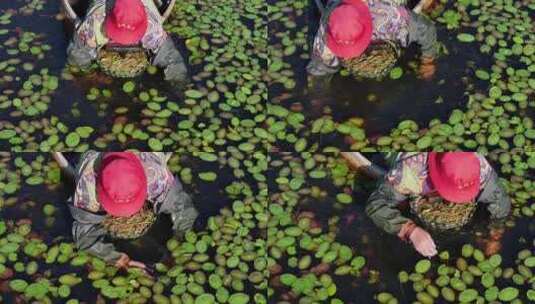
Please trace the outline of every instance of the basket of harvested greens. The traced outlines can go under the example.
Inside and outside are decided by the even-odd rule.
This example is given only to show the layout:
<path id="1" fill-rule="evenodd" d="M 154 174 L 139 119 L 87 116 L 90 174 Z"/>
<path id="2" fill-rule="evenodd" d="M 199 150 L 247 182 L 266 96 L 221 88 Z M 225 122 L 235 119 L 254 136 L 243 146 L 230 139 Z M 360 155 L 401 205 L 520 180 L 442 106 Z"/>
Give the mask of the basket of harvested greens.
<path id="1" fill-rule="evenodd" d="M 147 232 L 157 219 L 156 215 L 149 204 L 145 204 L 145 206 L 137 213 L 129 217 L 115 217 L 108 215 L 102 223 L 103 226 L 113 238 L 124 239 L 134 239 L 143 236 Z"/>
<path id="2" fill-rule="evenodd" d="M 428 227 L 440 231 L 457 229 L 467 224 L 473 216 L 477 206 L 477 204 L 473 202 L 461 203 L 454 203 L 446 201 L 439 197 L 420 197 L 410 202 L 411 211 L 415 214 L 422 223 Z"/>
<path id="3" fill-rule="evenodd" d="M 370 45 L 362 55 L 354 58 L 346 59 L 341 61 L 342 64 L 353 76 L 358 77 L 379 79 L 387 75 L 396 63 L 400 55 L 400 48 L 396 43 L 389 41 L 371 43 Z"/>
<path id="4" fill-rule="evenodd" d="M 146 52 L 142 49 L 135 49 L 127 51 L 121 51 L 121 52 L 103 48 L 100 52 L 98 60 L 98 64 L 102 71 L 111 76 L 119 78 L 130 78 L 138 76 L 144 72 L 149 65 L 149 61 Z"/>

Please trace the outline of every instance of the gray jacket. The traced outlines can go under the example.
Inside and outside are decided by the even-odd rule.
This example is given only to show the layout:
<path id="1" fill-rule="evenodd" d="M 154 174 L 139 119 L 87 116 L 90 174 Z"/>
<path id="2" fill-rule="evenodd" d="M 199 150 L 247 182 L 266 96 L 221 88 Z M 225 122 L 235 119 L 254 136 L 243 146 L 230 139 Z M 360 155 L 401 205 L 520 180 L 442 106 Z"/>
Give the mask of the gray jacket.
<path id="1" fill-rule="evenodd" d="M 400 43 L 402 46 L 414 43 L 420 45 L 421 51 L 423 56 L 436 57 L 438 52 L 436 28 L 430 20 L 423 16 L 406 9 L 406 13 L 408 16 L 408 28 L 401 27 L 397 29 L 400 33 L 392 33 L 390 36 L 396 37 L 394 42 Z M 339 59 L 326 54 L 325 50 L 326 46 L 326 36 L 325 31 L 329 19 L 328 17 L 331 13 L 343 0 L 332 0 L 328 2 L 325 13 L 322 17 L 320 23 L 320 27 L 315 37 L 311 56 L 311 60 L 307 66 L 307 72 L 314 76 L 323 76 L 335 73 L 340 69 Z M 397 5 L 391 3 L 385 7 L 391 7 L 391 9 L 400 9 Z M 372 2 L 382 2 L 378 0 Z"/>
<path id="2" fill-rule="evenodd" d="M 83 209 L 75 207 L 70 201 L 69 208 L 74 220 L 72 231 L 75 243 L 80 250 L 84 250 L 108 262 L 113 263 L 120 257 L 120 252 L 117 251 L 112 243 L 106 241 L 108 234 L 101 224 L 107 215 L 93 213 Z M 175 232 L 184 232 L 190 229 L 198 215 L 191 198 L 184 190 L 180 182 L 175 177 L 175 183 L 157 204 L 153 204 L 155 214 L 170 214 Z"/>
<path id="3" fill-rule="evenodd" d="M 106 12 L 109 12 L 113 4 L 113 1 L 107 0 L 94 0 L 88 10 L 89 14 L 76 28 L 73 38 L 69 45 L 67 50 L 68 62 L 73 65 L 85 67 L 91 64 L 97 57 L 101 46 L 96 47 L 87 45 L 82 38 L 88 36 L 92 37 L 95 35 L 92 23 L 97 22 L 104 22 L 100 19 L 94 21 L 91 14 L 95 11 L 99 11 L 98 8 L 106 4 Z M 183 58 L 168 34 L 165 39 L 151 38 L 150 36 L 146 39 L 150 45 L 150 52 L 152 56 L 152 64 L 165 69 L 166 80 L 183 81 L 187 81 L 187 68 Z M 161 23 L 159 13 L 154 5 L 150 5 L 148 13 L 149 15 L 149 23 L 159 22 L 153 26 L 149 25 L 148 31 L 155 31 L 158 33 L 164 33 Z"/>
<path id="4" fill-rule="evenodd" d="M 398 209 L 398 205 L 410 198 L 406 195 L 399 193 L 390 182 L 383 178 L 378 184 L 377 189 L 370 195 L 366 208 L 366 212 L 376 225 L 388 233 L 393 234 L 397 234 L 401 228 L 409 219 L 403 216 L 400 210 Z M 504 218 L 509 214 L 511 207 L 511 201 L 504 187 L 500 182 L 496 173 L 493 169 L 484 187 L 480 192 L 475 201 L 479 204 L 484 204 L 493 219 L 500 219 Z"/>

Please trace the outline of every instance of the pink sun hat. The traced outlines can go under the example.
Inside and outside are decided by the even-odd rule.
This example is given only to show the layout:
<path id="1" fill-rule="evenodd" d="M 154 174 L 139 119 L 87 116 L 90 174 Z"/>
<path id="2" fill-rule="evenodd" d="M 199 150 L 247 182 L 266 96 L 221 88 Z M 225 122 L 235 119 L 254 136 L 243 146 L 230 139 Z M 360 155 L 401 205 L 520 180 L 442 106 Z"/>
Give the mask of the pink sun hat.
<path id="1" fill-rule="evenodd" d="M 446 152 L 442 153 L 434 152 L 430 152 L 428 158 L 428 166 L 431 182 L 441 197 L 448 201 L 456 203 L 461 203 L 472 202 L 477 196 L 480 191 L 480 162 L 476 153 L 472 152 Z"/>
<path id="2" fill-rule="evenodd" d="M 362 0 L 344 0 L 341 4 L 332 11 L 329 17 L 326 33 L 326 43 L 328 48 L 338 57 L 346 59 L 360 56 L 370 44 L 373 30 L 372 19 L 368 6 Z"/>
<path id="3" fill-rule="evenodd" d="M 116 0 L 114 7 L 110 15 L 106 17 L 105 26 L 106 35 L 112 42 L 126 45 L 137 44 L 143 37 L 148 27 L 148 18 L 143 4 L 141 0 Z"/>
<path id="4" fill-rule="evenodd" d="M 105 154 L 102 159 L 97 175 L 96 182 L 96 190 L 98 199 L 103 209 L 109 214 L 113 216 L 122 217 L 130 216 L 138 212 L 143 206 L 147 197 L 147 180 L 144 169 L 141 162 L 137 156 L 130 152 L 111 152 Z"/>

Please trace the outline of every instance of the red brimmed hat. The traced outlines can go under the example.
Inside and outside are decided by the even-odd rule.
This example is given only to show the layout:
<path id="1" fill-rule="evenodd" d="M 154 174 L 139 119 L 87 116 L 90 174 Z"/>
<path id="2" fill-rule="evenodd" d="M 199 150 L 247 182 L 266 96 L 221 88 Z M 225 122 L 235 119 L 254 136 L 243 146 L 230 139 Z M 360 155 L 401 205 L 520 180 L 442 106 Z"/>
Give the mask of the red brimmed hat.
<path id="1" fill-rule="evenodd" d="M 110 15 L 106 17 L 105 26 L 106 36 L 113 42 L 128 45 L 138 43 L 144 35 L 148 26 L 147 14 L 144 6 L 141 0 L 116 0 L 114 7 Z"/>
<path id="2" fill-rule="evenodd" d="M 480 162 L 475 152 L 446 152 L 442 153 L 434 152 L 430 152 L 428 158 L 428 166 L 430 178 L 433 185 L 441 197 L 448 201 L 456 203 L 472 202 L 476 197 L 480 190 Z"/>
<path id="3" fill-rule="evenodd" d="M 371 42 L 373 28 L 371 15 L 368 6 L 361 0 L 345 0 L 340 4 L 330 14 L 326 31 L 326 43 L 328 48 L 338 57 L 347 59 L 360 56 L 364 52 Z"/>
<path id="4" fill-rule="evenodd" d="M 107 213 L 113 216 L 122 217 L 130 216 L 138 212 L 143 206 L 147 197 L 147 180 L 144 169 L 138 157 L 130 152 L 114 152 L 106 153 L 103 157 L 97 174 L 96 187 L 97 197 L 103 208 Z"/>

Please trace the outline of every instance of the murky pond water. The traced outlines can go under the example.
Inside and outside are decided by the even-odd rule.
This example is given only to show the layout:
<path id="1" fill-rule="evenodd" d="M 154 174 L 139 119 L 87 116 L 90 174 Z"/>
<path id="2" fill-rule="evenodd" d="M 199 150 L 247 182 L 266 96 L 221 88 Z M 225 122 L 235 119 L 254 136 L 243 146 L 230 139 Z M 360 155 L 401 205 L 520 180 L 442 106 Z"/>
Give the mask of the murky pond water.
<path id="1" fill-rule="evenodd" d="M 270 192 L 274 202 L 287 212 L 291 212 L 291 221 L 272 206 L 271 213 L 280 220 L 270 235 L 274 238 L 270 254 L 280 267 L 273 267 L 270 281 L 273 287 L 272 303 L 296 303 L 314 300 L 329 301 L 342 300 L 336 303 L 374 303 L 376 294 L 387 292 L 395 296 L 400 303 L 414 302 L 418 293 L 413 290 L 411 283 L 401 284 L 398 276 L 401 271 L 413 272 L 415 264 L 423 259 L 410 244 L 400 241 L 397 236 L 387 234 L 377 227 L 365 214 L 366 202 L 377 181 L 368 177 L 349 174 L 345 177 L 343 165 L 336 156 L 328 154 L 309 154 L 303 157 L 292 154 L 273 156 L 274 161 L 281 161 L 271 173 L 276 182 Z M 445 263 L 454 267 L 464 245 L 469 244 L 484 251 L 489 240 L 491 223 L 488 212 L 480 205 L 472 220 L 460 230 L 447 232 L 431 232 L 439 253 L 448 252 L 448 262 L 437 256 L 430 259 L 433 267 Z M 531 216 L 516 216 L 512 218 L 499 242 L 501 246 L 498 252 L 503 260 L 501 268 L 517 267 L 517 253 L 523 250 L 534 252 L 535 224 Z M 354 259 L 364 256 L 365 262 L 355 273 L 352 269 L 349 274 L 339 274 L 342 268 L 353 266 L 354 260 L 349 261 L 342 257 L 343 245 L 351 248 Z M 515 286 L 523 296 L 533 287 L 530 283 L 514 284 L 508 279 L 496 278 L 496 286 Z M 293 235 L 296 225 L 304 230 L 296 238 L 293 249 L 285 249 L 284 240 Z M 385 168 L 385 160 L 382 154 L 365 153 L 366 157 Z M 313 273 L 314 290 L 308 290 L 294 281 L 304 280 Z M 342 205 L 338 197 L 341 193 L 351 194 L 352 202 Z M 331 249 L 339 255 L 333 262 L 324 262 Z M 435 285 L 436 274 L 427 273 L 428 284 Z M 529 183 L 533 182 L 534 175 L 532 171 L 524 178 Z M 312 218 L 308 231 L 302 218 Z M 433 303 L 447 303 L 439 296 L 433 299 Z M 483 293 L 486 288 L 478 285 L 472 287 Z M 412 218 L 406 205 L 402 214 Z M 327 172 L 325 177 L 321 178 L 320 171 Z M 326 242 L 332 248 L 325 251 Z M 493 163 L 499 173 L 500 165 Z M 528 206 L 533 207 L 531 199 Z M 275 249 L 280 248 L 282 255 Z M 304 183 L 298 186 L 304 177 Z"/>
<path id="2" fill-rule="evenodd" d="M 525 29 L 532 26 L 533 9 L 528 2 L 515 2 L 516 7 L 506 4 L 493 8 L 490 2 L 482 1 L 473 4 L 469 2 L 441 1 L 432 14 L 438 35 L 438 40 L 445 48 L 436 61 L 437 72 L 431 80 L 423 80 L 418 77 L 414 67 L 418 65 L 419 51 L 417 45 L 413 45 L 404 51 L 397 64 L 403 71 L 401 78 L 394 80 L 387 77 L 381 81 L 365 79 L 360 80 L 336 73 L 325 91 L 309 93 L 305 68 L 309 60 L 310 39 L 315 33 L 317 14 L 312 9 L 315 1 L 302 1 L 290 3 L 272 2 L 272 19 L 270 26 L 270 43 L 274 45 L 269 92 L 273 104 L 288 110 L 286 114 L 278 107 L 273 112 L 282 122 L 276 121 L 271 124 L 271 129 L 279 132 L 277 146 L 284 151 L 291 149 L 297 138 L 302 138 L 310 144 L 317 143 L 320 147 L 331 146 L 354 150 L 367 148 L 383 150 L 393 148 L 385 141 L 378 143 L 377 138 L 388 136 L 395 139 L 403 128 L 399 124 L 410 119 L 419 130 L 413 139 L 419 139 L 435 132 L 427 132 L 439 121 L 445 123 L 454 112 L 470 113 L 478 110 L 477 103 L 486 98 L 491 87 L 499 86 L 510 99 L 516 93 L 515 98 L 526 100 L 510 114 L 521 117 L 533 117 L 533 82 L 530 86 L 526 77 L 533 71 L 531 47 L 526 46 L 527 54 L 522 54 L 520 45 L 514 46 L 512 41 L 515 34 L 531 41 L 533 37 Z M 508 20 L 501 13 L 511 14 L 515 9 L 522 12 L 526 28 L 519 26 L 520 32 L 501 30 L 505 35 L 497 31 L 483 32 L 496 27 L 495 21 L 485 23 L 491 19 Z M 442 149 L 441 144 L 419 145 L 407 144 L 404 138 L 403 143 L 393 149 L 409 150 L 433 148 Z M 519 70 L 530 70 L 519 74 L 524 78 L 513 80 L 500 77 L 490 81 L 486 75 L 504 73 L 508 70 L 511 76 Z M 470 143 L 464 147 L 460 140 L 444 149 L 450 150 L 455 146 L 462 149 L 475 149 L 477 145 Z M 474 43 L 462 42 L 459 38 L 460 33 L 477 36 Z M 490 51 L 501 38 L 501 52 L 510 55 L 502 56 Z M 458 132 L 467 142 L 476 135 L 470 132 Z M 490 110 L 501 105 L 501 100 L 485 107 Z M 464 122 L 469 126 L 473 119 L 469 116 Z M 457 25 L 451 18 L 460 18 Z M 509 85 L 500 85 L 500 81 L 509 82 Z M 516 54 L 511 54 L 512 47 L 516 49 Z M 280 131 L 281 125 L 286 124 L 286 128 Z M 514 43 L 523 43 L 517 38 Z M 522 87 L 514 87 L 520 83 Z"/>
<path id="3" fill-rule="evenodd" d="M 254 120 L 264 109 L 266 94 L 262 84 L 255 80 L 265 63 L 263 51 L 266 42 L 260 40 L 264 15 L 261 3 L 243 3 L 235 1 L 220 2 L 216 5 L 196 0 L 178 2 L 165 26 L 185 60 L 192 82 L 184 88 L 165 81 L 162 69 L 151 70 L 134 79 L 115 79 L 100 72 L 95 63 L 87 73 L 66 68 L 66 48 L 72 36 L 72 24 L 60 17 L 60 1 L 36 1 L 43 5 L 29 13 L 23 9 L 29 1 L 19 0 L 0 3 L 0 14 L 3 18 L 0 39 L 0 100 L 1 106 L 0 125 L 9 132 L 0 137 L 0 148 L 22 147 L 27 150 L 85 150 L 90 147 L 104 149 L 118 149 L 126 147 L 157 150 L 197 149 L 203 146 L 230 146 L 242 143 L 257 144 L 260 140 L 251 135 L 259 119 Z M 217 5 L 225 6 L 232 10 L 218 10 Z M 248 39 L 236 40 L 243 33 Z M 46 88 L 39 88 L 44 81 Z"/>
<path id="4" fill-rule="evenodd" d="M 214 228 L 216 218 L 232 216 L 232 209 L 237 200 L 249 207 L 255 200 L 252 195 L 257 195 L 260 185 L 256 185 L 248 173 L 239 173 L 241 165 L 234 168 L 226 166 L 215 158 L 204 155 L 202 159 L 189 155 L 180 155 L 174 154 L 169 163 L 170 168 L 181 179 L 186 190 L 192 197 L 199 214 L 194 226 L 195 233 L 191 232 L 185 239 L 200 238 L 197 242 L 193 241 L 194 249 L 201 240 L 206 241 L 207 232 Z M 64 176 L 62 183 L 52 182 L 50 178 L 43 180 L 47 184 L 31 185 L 23 181 L 28 177 L 23 177 L 20 186 L 16 191 L 16 195 L 3 193 L 1 198 L 0 213 L 0 222 L 8 224 L 8 231 L 12 232 L 12 224 L 16 223 L 15 228 L 26 223 L 31 223 L 31 237 L 41 240 L 51 248 L 61 242 L 72 243 L 71 229 L 72 219 L 66 203 L 74 188 L 71 180 Z M 30 283 L 39 282 L 45 278 L 57 284 L 56 279 L 64 274 L 75 273 L 83 280 L 71 288 L 70 297 L 77 299 L 84 303 L 116 303 L 108 294 L 105 298 L 94 286 L 95 280 L 90 273 L 95 270 L 95 266 L 76 267 L 59 261 L 51 264 L 44 262 L 48 254 L 32 257 L 20 252 L 17 261 L 37 261 L 39 266 L 37 273 L 28 276 L 24 271 L 16 270 L 14 276 L 5 278 L 0 276 L 0 290 L 3 303 L 23 303 L 24 299 L 9 290 L 8 283 L 14 280 L 26 280 Z M 169 239 L 177 239 L 179 247 L 186 243 L 183 238 L 174 237 L 170 218 L 166 215 L 161 215 L 156 222 L 144 236 L 133 241 L 119 240 L 111 240 L 116 246 L 118 250 L 126 252 L 132 258 L 157 267 L 168 267 L 176 273 L 179 264 L 188 260 L 191 253 L 178 254 L 169 250 Z M 52 159 L 48 154 L 31 153 L 9 154 L 3 153 L 2 158 L 2 167 L 6 166 L 17 173 L 16 165 L 23 166 L 18 171 L 27 173 L 23 160 L 32 167 L 47 163 L 47 170 L 57 171 L 58 167 L 48 161 Z M 245 276 L 231 285 L 230 281 L 223 282 L 231 296 L 236 293 L 241 297 L 253 297 L 258 293 L 263 294 L 261 285 L 247 283 L 247 274 L 252 271 L 244 260 L 234 272 L 244 271 Z M 226 242 L 237 242 L 234 246 L 248 244 L 249 240 L 259 240 L 263 234 L 252 219 L 244 219 L 246 223 L 241 229 L 248 227 L 248 234 L 241 237 L 235 236 L 230 238 L 224 236 L 225 240 L 213 240 L 225 247 Z M 226 254 L 211 243 L 202 251 L 204 263 L 218 261 Z M 165 291 L 153 292 L 163 293 L 168 297 L 172 294 L 170 290 L 174 285 L 167 276 L 170 271 L 161 270 L 155 273 L 155 281 L 164 280 L 157 284 L 165 284 Z M 251 193 L 241 198 L 239 190 L 230 195 L 226 188 L 238 184 L 249 185 Z M 197 278 L 202 274 L 197 267 L 185 265 L 181 275 L 188 279 L 188 267 L 193 267 L 191 274 Z M 0 248 L 2 266 L 17 270 L 16 262 L 6 260 Z M 199 176 L 206 172 L 217 172 L 215 181 L 205 181 Z M 80 153 L 67 153 L 66 156 L 73 165 L 77 163 Z M 5 190 L 4 185 L 13 182 L 13 177 L 8 178 L 3 175 L 0 190 Z M 55 303 L 65 303 L 65 297 L 47 295 Z M 43 212 L 52 205 L 56 208 L 53 215 L 44 216 Z M 208 294 L 210 287 L 206 281 L 195 281 L 201 286 Z M 41 176 L 42 172 L 34 167 L 30 176 Z M 234 159 L 229 155 L 221 154 L 220 160 Z M 128 272 L 120 271 L 115 276 L 127 276 Z M 213 270 L 206 266 L 206 275 L 213 274 Z M 26 291 L 26 300 L 30 299 L 30 291 Z M 215 273 L 226 272 L 223 267 Z M 6 234 L 2 236 L 4 246 Z M 193 299 L 199 295 L 193 294 Z M 152 299 L 156 302 L 162 299 Z"/>

